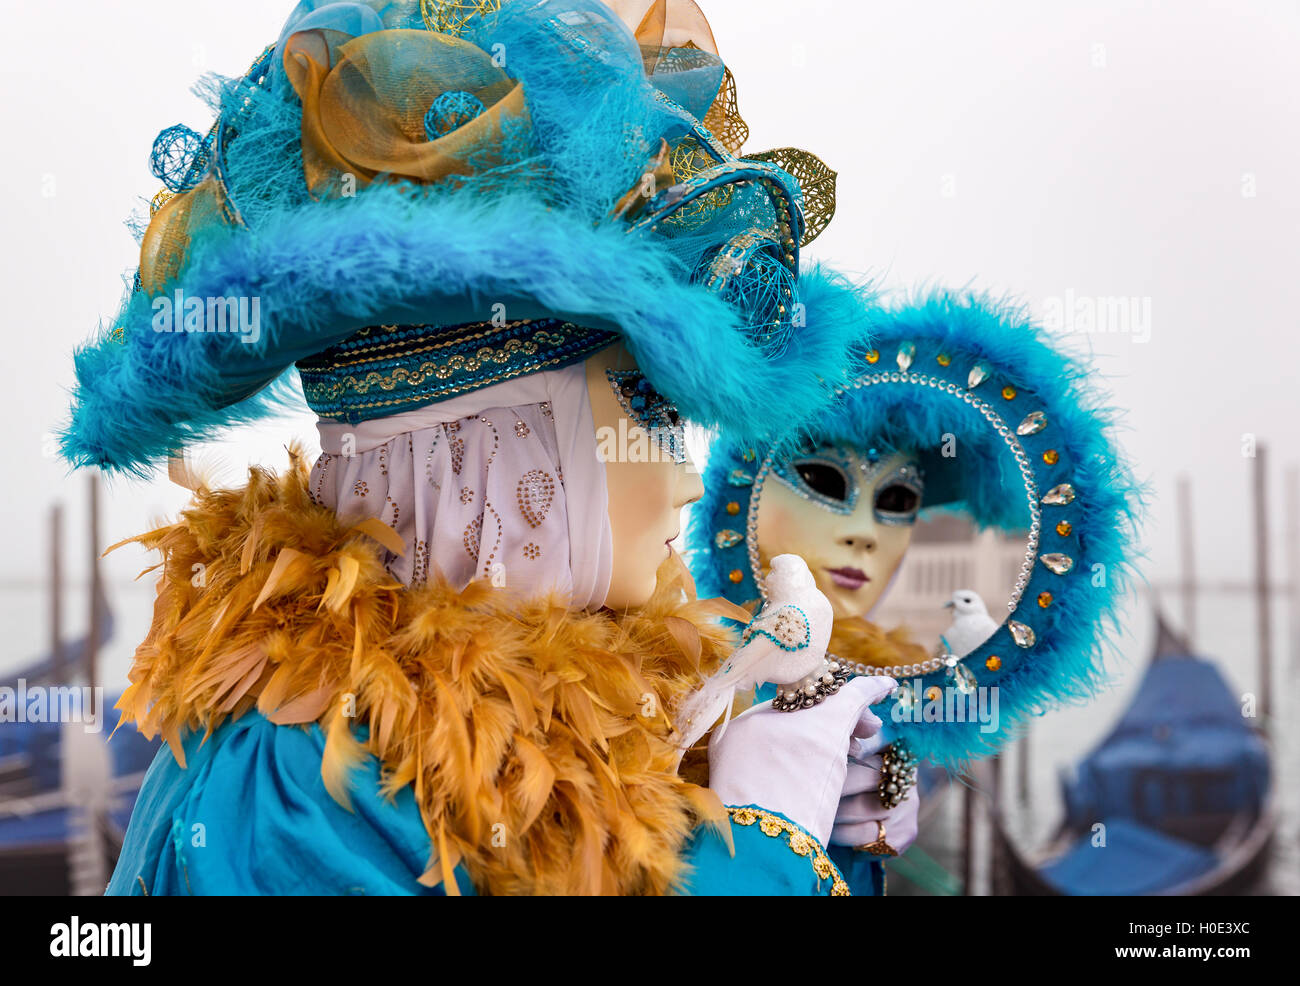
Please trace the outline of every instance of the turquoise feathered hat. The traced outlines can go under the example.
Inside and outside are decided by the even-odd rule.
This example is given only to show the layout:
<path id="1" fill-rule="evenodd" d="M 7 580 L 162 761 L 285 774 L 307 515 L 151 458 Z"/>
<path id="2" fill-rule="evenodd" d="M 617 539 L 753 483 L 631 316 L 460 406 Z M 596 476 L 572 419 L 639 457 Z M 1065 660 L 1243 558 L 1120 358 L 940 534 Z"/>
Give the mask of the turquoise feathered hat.
<path id="1" fill-rule="evenodd" d="M 1091 370 L 1053 345 L 1022 311 L 976 295 L 936 292 L 913 302 L 877 308 L 859 326 L 862 373 L 840 389 L 837 402 L 802 438 L 818 444 L 917 453 L 924 475 L 923 507 L 962 508 L 978 525 L 1024 536 L 1027 550 L 1003 623 L 987 641 L 960 660 L 934 659 L 885 670 L 902 684 L 887 708 L 877 708 L 890 740 L 901 739 L 920 757 L 952 767 L 997 750 L 1027 717 L 1053 705 L 1090 696 L 1103 681 L 1104 623 L 1113 620 L 1135 559 L 1135 521 L 1141 495 L 1113 440 L 1111 414 L 1100 404 Z M 689 533 L 690 562 L 701 595 L 722 595 L 741 605 L 760 598 L 756 522 L 763 484 L 793 443 L 753 445 L 724 435 L 711 449 L 703 499 L 693 507 Z M 986 733 L 981 722 L 924 722 L 921 708 L 932 686 L 954 686 L 964 693 L 996 685 L 1000 717 L 995 730 Z"/>
<path id="2" fill-rule="evenodd" d="M 811 155 L 789 149 L 742 157 L 734 84 L 694 3 L 656 0 L 634 31 L 598 0 L 303 2 L 244 77 L 205 84 L 218 117 L 206 136 L 178 125 L 159 134 L 149 164 L 167 188 L 156 197 L 142 235 L 141 264 L 118 316 L 76 354 L 76 390 L 61 449 L 70 462 L 138 473 L 228 425 L 256 418 L 295 394 L 291 375 L 296 365 L 307 403 L 323 417 L 352 422 L 397 413 L 531 372 L 571 364 L 622 337 L 651 382 L 688 417 L 758 441 L 784 421 L 825 407 L 827 368 L 844 365 L 851 332 L 846 325 L 806 332 L 799 273 L 799 248 L 823 227 L 832 209 L 834 174 Z"/>

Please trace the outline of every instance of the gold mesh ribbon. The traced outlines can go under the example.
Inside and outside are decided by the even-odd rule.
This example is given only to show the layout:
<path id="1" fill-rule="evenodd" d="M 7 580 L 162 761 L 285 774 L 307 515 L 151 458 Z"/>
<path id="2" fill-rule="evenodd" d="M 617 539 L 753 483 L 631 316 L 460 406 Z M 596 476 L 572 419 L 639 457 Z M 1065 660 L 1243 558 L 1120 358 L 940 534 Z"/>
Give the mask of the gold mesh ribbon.
<path id="1" fill-rule="evenodd" d="M 703 12 L 692 0 L 655 0 L 645 12 L 634 30 L 635 39 L 642 49 L 646 73 L 651 76 L 670 48 L 694 49 L 718 57 L 716 41 Z M 701 122 L 730 153 L 738 154 L 750 130 L 739 114 L 734 76 L 724 66 L 723 79 L 711 106 Z M 631 13 L 639 4 L 630 0 L 624 3 L 615 2 L 611 5 L 627 21 Z M 678 177 L 690 177 L 684 173 Z"/>
<path id="2" fill-rule="evenodd" d="M 528 119 L 522 84 L 512 81 L 487 53 L 469 43 L 448 35 L 416 30 L 389 30 L 351 38 L 332 32 L 313 30 L 292 35 L 285 43 L 284 68 L 303 105 L 302 159 L 309 189 L 317 198 L 340 194 L 339 177 L 352 174 L 360 187 L 383 177 L 429 183 L 457 175 L 468 175 L 503 164 L 507 131 L 527 127 Z M 424 117 L 437 97 L 450 92 L 467 92 L 483 105 L 482 113 L 445 135 L 429 141 Z"/>
<path id="3" fill-rule="evenodd" d="M 724 68 L 724 77 L 717 96 L 705 117 L 701 122 L 729 152 L 738 156 L 744 141 L 749 137 L 749 128 L 739 113 L 737 101 L 736 83 L 730 69 Z"/>
<path id="4" fill-rule="evenodd" d="M 500 9 L 500 0 L 420 0 L 420 9 L 423 21 L 430 31 L 460 37 L 467 24 L 476 17 L 482 16 Z"/>
<path id="5" fill-rule="evenodd" d="M 800 149 L 787 147 L 744 155 L 747 160 L 763 161 L 775 164 L 791 175 L 799 182 L 804 198 L 804 216 L 805 226 L 800 245 L 805 246 L 814 240 L 826 227 L 834 216 L 837 172 L 831 169 L 815 155 Z"/>
<path id="6" fill-rule="evenodd" d="M 178 273 L 184 261 L 191 237 L 191 230 L 198 229 L 222 215 L 222 192 L 214 176 L 210 173 L 191 190 L 164 197 L 161 191 L 151 203 L 152 217 L 141 241 L 140 276 L 142 290 L 153 295 Z"/>
<path id="7" fill-rule="evenodd" d="M 636 22 L 634 35 L 642 50 L 647 75 L 652 75 L 668 48 L 688 48 L 718 56 L 716 43 L 706 18 L 694 0 L 654 0 L 637 21 L 633 18 L 645 0 L 610 0 L 610 5 L 630 26 Z M 808 245 L 826 228 L 834 214 L 837 173 L 812 153 L 795 148 L 780 148 L 744 156 L 748 159 L 774 163 L 799 181 L 805 200 L 805 226 L 800 246 Z M 739 112 L 735 78 L 726 66 L 718 92 L 701 122 L 730 153 L 738 156 L 750 132 Z M 687 136 L 675 144 L 671 156 L 672 171 L 679 182 L 711 167 L 714 162 L 694 137 Z M 672 218 L 677 224 L 698 221 L 730 203 L 731 189 L 723 188 L 688 205 Z"/>
<path id="8" fill-rule="evenodd" d="M 511 135 L 523 135 L 530 125 L 522 85 L 510 79 L 485 51 L 457 38 L 422 30 L 386 30 L 354 38 L 340 32 L 312 30 L 290 35 L 283 47 L 284 70 L 303 104 L 302 155 L 307 187 L 316 198 L 350 194 L 348 175 L 358 189 L 378 180 L 408 180 L 426 183 L 473 174 L 508 162 Z M 153 294 L 181 270 L 193 232 L 219 217 L 231 219 L 221 184 L 210 173 L 194 189 L 174 195 L 158 194 L 151 203 L 151 221 L 142 241 L 140 269 L 142 289 Z M 430 142 L 424 120 L 434 100 L 446 92 L 465 92 L 482 103 L 483 112 Z"/>

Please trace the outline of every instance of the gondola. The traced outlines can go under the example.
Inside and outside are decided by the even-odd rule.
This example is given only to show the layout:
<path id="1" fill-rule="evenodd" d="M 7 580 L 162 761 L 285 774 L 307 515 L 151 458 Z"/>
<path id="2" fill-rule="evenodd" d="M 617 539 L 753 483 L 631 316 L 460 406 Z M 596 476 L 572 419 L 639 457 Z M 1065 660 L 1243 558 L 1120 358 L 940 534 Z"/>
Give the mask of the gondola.
<path id="1" fill-rule="evenodd" d="M 159 746 L 128 727 L 109 740 L 119 719 L 114 697 L 105 697 L 99 731 L 89 733 L 81 723 L 22 721 L 0 721 L 0 895 L 67 895 L 79 892 L 103 892 L 98 880 L 106 881 L 119 853 L 129 817 L 145 773 Z M 18 694 L 25 689 L 60 685 L 83 676 L 90 646 L 85 638 L 68 643 L 61 660 L 46 654 L 0 684 Z M 114 628 L 113 612 L 101 595 L 98 642 L 110 641 Z"/>
<path id="2" fill-rule="evenodd" d="M 1004 894 L 1038 896 L 1207 896 L 1240 893 L 1255 880 L 1267 857 L 1276 821 L 1267 735 L 1253 723 L 1213 662 L 1192 654 L 1157 614 L 1157 638 L 1153 656 L 1133 699 L 1110 734 L 1061 781 L 1066 815 L 1054 838 L 1039 852 L 1024 855 L 1009 837 L 1000 814 L 994 811 L 995 889 Z"/>

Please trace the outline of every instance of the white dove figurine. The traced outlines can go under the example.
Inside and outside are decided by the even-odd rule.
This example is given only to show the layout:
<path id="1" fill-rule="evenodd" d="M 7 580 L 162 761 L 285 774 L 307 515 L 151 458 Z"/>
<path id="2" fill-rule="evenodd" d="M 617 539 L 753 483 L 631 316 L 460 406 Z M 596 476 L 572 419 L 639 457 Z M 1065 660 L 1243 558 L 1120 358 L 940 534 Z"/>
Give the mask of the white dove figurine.
<path id="1" fill-rule="evenodd" d="M 950 654 L 960 658 L 972 652 L 998 629 L 998 625 L 989 614 L 982 598 L 974 590 L 960 589 L 953 593 L 952 598 L 943 605 L 954 610 L 953 622 L 941 639 Z"/>
<path id="2" fill-rule="evenodd" d="M 743 632 L 743 643 L 703 685 L 683 703 L 676 720 L 683 750 L 693 745 L 724 712 L 728 719 L 735 693 L 768 682 L 783 685 L 800 681 L 822 667 L 833 623 L 833 611 L 827 598 L 820 592 L 806 563 L 798 554 L 775 555 L 765 582 L 767 602 Z"/>

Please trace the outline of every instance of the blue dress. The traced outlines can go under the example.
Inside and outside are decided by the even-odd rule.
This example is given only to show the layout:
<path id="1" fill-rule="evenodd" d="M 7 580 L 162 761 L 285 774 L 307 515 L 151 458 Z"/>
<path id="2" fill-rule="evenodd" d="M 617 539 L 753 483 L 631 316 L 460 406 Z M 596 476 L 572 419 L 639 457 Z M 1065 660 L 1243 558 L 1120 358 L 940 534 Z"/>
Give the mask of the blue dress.
<path id="1" fill-rule="evenodd" d="M 443 895 L 443 888 L 428 888 L 417 882 L 428 863 L 431 844 L 409 785 L 390 800 L 380 793 L 380 763 L 370 754 L 352 776 L 352 813 L 338 804 L 326 790 L 320 772 L 326 739 L 319 727 L 278 726 L 252 710 L 237 721 L 223 723 L 204 744 L 200 733 L 184 737 L 187 768 L 180 768 L 167 746 L 160 751 L 146 775 L 108 891 L 110 895 Z M 819 848 L 809 852 L 810 839 L 784 818 L 753 806 L 754 812 L 736 813 L 732 828 L 735 857 L 713 831 L 699 830 L 684 851 L 691 870 L 685 892 L 696 895 L 831 895 L 838 875 L 818 876 L 828 870 Z M 468 874 L 459 866 L 455 874 L 461 893 L 474 893 Z M 871 894 L 870 884 L 855 867 L 853 891 Z"/>

